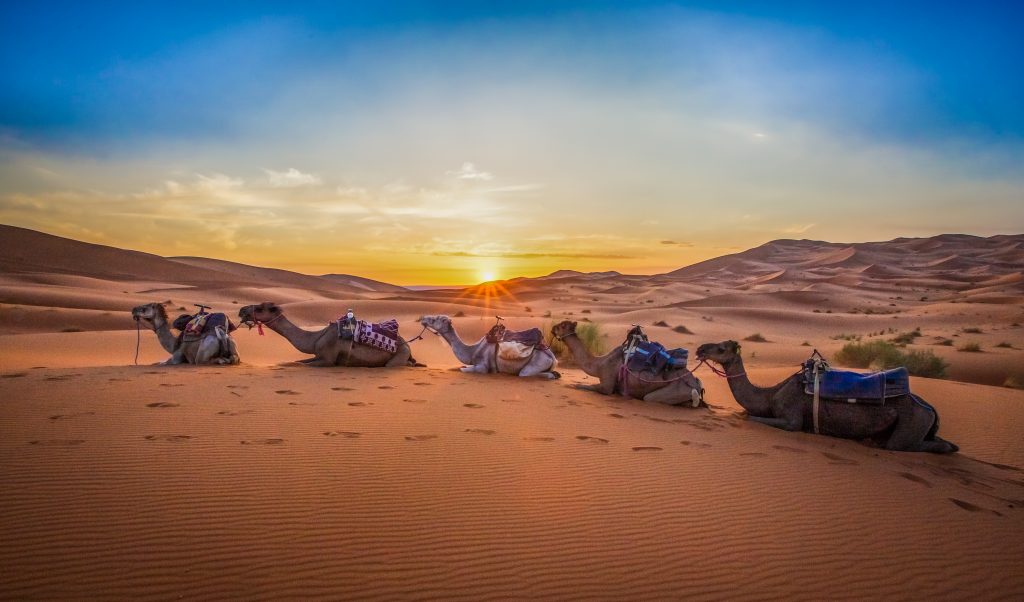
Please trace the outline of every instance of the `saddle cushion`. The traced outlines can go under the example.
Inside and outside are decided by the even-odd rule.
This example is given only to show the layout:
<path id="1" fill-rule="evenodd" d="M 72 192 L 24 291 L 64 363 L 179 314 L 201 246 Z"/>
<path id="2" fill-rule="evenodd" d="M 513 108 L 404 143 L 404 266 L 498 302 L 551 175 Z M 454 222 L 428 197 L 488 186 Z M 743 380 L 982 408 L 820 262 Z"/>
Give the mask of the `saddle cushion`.
<path id="1" fill-rule="evenodd" d="M 363 321 L 358 322 L 356 334 L 356 342 L 360 344 L 366 345 L 378 348 L 393 354 L 397 352 L 398 340 L 399 337 L 398 332 L 399 325 L 396 320 L 392 319 L 383 322 L 375 323 L 371 323 Z"/>
<path id="2" fill-rule="evenodd" d="M 908 371 L 903 367 L 880 372 L 865 374 L 850 371 L 828 370 L 819 373 L 819 396 L 824 399 L 865 400 L 877 400 L 906 395 L 910 392 Z M 807 371 L 804 376 L 805 382 L 805 393 L 813 395 L 814 385 L 814 376 L 812 371 Z"/>
<path id="3" fill-rule="evenodd" d="M 532 355 L 536 347 L 535 345 L 529 345 L 514 341 L 503 341 L 498 344 L 498 357 L 504 360 L 511 361 L 526 359 Z"/>
<path id="4" fill-rule="evenodd" d="M 214 333 L 217 327 L 223 328 L 225 332 L 229 333 L 237 329 L 237 328 L 224 313 L 208 313 L 206 314 L 197 314 L 192 316 L 186 315 L 179 316 L 173 323 L 174 327 L 182 331 L 182 335 L 186 341 L 192 341 Z"/>

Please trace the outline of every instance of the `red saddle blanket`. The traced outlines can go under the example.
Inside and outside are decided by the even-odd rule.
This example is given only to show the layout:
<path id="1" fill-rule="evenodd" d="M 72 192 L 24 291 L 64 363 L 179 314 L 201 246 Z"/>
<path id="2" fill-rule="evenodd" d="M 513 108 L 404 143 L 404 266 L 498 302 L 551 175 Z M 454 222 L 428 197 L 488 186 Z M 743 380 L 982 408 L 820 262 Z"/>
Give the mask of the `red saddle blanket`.
<path id="1" fill-rule="evenodd" d="M 229 333 L 237 329 L 237 328 L 224 313 L 206 313 L 193 315 L 184 314 L 175 319 L 172 325 L 177 329 L 182 331 L 182 335 L 188 339 L 196 339 L 209 334 L 213 333 L 215 328 L 219 326 Z"/>

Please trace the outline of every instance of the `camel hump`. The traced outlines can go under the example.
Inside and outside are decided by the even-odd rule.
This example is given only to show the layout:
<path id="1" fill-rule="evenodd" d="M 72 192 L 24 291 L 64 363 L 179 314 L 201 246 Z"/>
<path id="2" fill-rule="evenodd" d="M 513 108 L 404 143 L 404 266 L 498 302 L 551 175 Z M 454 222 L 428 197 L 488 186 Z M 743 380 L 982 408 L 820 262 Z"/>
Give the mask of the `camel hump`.
<path id="1" fill-rule="evenodd" d="M 910 394 L 909 374 L 905 366 L 889 370 L 866 374 L 849 371 L 826 369 L 814 375 L 813 368 L 804 371 L 805 393 L 813 395 L 815 379 L 817 376 L 820 397 L 824 399 L 837 399 L 854 402 L 873 402 L 880 403 L 885 399 Z"/>

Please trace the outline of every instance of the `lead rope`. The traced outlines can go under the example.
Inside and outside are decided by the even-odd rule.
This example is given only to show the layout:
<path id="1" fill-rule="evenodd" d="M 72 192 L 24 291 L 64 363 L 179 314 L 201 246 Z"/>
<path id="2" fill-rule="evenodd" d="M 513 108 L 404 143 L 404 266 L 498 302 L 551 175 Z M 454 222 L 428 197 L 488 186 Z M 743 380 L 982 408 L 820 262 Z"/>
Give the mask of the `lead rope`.
<path id="1" fill-rule="evenodd" d="M 820 388 L 820 382 L 819 363 L 815 361 L 813 371 L 814 378 L 813 393 L 813 421 L 815 434 L 820 434 L 819 425 Z"/>
<path id="2" fill-rule="evenodd" d="M 141 330 L 141 326 L 140 321 L 136 318 L 137 330 L 137 343 L 135 353 L 134 364 L 138 366 L 138 360 L 140 345 L 141 336 L 140 332 Z"/>

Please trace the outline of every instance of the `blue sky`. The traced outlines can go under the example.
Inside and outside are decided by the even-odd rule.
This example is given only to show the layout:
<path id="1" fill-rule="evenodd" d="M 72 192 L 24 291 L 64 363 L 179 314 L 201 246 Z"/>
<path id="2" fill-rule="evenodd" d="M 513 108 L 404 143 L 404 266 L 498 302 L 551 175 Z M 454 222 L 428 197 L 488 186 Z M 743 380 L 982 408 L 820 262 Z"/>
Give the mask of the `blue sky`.
<path id="1" fill-rule="evenodd" d="M 0 221 L 80 238 L 157 252 L 215 256 L 317 272 L 340 263 L 370 261 L 388 247 L 392 262 L 373 259 L 369 275 L 411 282 L 430 261 L 445 257 L 446 280 L 462 280 L 483 269 L 509 276 L 562 267 L 655 272 L 776 238 L 803 237 L 855 241 L 963 230 L 980 234 L 1022 230 L 1024 134 L 1024 43 L 1017 33 L 1023 10 L 1011 4 L 875 3 L 814 3 L 412 2 L 370 7 L 363 3 L 121 3 L 38 3 L 0 7 Z M 349 221 L 364 225 L 343 251 L 305 243 L 311 229 L 350 232 Z M 200 232 L 218 220 L 230 225 L 211 236 L 168 236 L 167 228 Z M 500 221 L 504 237 L 481 234 Z M 881 211 L 891 216 L 880 225 L 866 220 Z"/>

